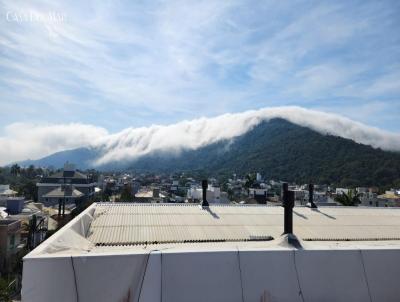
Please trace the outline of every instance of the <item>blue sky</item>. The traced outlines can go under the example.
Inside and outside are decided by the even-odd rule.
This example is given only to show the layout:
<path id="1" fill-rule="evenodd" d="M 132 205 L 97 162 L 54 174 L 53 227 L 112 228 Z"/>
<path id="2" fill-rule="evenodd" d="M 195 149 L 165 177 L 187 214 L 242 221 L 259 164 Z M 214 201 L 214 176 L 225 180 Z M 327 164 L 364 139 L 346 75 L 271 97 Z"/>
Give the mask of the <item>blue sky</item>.
<path id="1" fill-rule="evenodd" d="M 293 105 L 342 114 L 354 120 L 394 132 L 400 132 L 400 1 L 137 1 L 56 1 L 0 1 L 0 134 L 12 124 L 59 124 L 82 123 L 104 128 L 113 133 L 127 127 L 147 126 L 153 124 L 170 124 L 181 120 L 273 106 Z M 57 20 L 49 20 L 49 13 L 58 16 Z"/>

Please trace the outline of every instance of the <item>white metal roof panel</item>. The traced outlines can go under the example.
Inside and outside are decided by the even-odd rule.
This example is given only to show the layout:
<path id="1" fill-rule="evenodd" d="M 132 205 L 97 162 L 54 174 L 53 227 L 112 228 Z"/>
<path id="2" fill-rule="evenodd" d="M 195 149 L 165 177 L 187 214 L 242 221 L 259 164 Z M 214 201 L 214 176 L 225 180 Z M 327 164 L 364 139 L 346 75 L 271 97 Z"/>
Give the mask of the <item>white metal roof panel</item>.
<path id="1" fill-rule="evenodd" d="M 199 205 L 165 204 L 97 204 L 87 238 L 96 245 L 130 245 L 168 243 L 177 243 L 219 241 L 246 241 L 260 239 L 266 239 L 270 236 L 276 238 L 281 235 L 283 228 L 283 208 L 254 205 L 213 205 L 203 210 Z M 313 210 L 305 207 L 295 207 L 294 212 L 294 233 L 302 240 L 330 240 L 334 241 L 357 240 L 400 240 L 400 209 L 382 209 L 368 208 L 336 207 Z"/>

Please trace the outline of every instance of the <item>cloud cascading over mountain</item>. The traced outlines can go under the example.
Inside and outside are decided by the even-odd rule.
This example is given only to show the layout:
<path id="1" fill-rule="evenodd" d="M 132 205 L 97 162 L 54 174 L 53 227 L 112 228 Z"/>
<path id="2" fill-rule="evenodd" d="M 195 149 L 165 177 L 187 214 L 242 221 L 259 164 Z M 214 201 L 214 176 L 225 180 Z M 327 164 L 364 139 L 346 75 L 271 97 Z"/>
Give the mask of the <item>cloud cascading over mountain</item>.
<path id="1" fill-rule="evenodd" d="M 1 163 L 5 164 L 14 161 L 45 156 L 54 152 L 80 147 L 93 147 L 101 150 L 99 158 L 93 159 L 93 165 L 100 165 L 118 161 L 128 161 L 156 151 L 177 152 L 188 149 L 194 149 L 223 140 L 228 140 L 241 135 L 252 129 L 261 122 L 270 120 L 274 118 L 281 118 L 298 125 L 307 127 L 323 134 L 329 134 L 353 140 L 357 142 L 390 151 L 400 151 L 400 134 L 388 132 L 353 121 L 335 114 L 322 112 L 296 107 L 275 107 L 230 114 L 226 114 L 211 118 L 201 118 L 165 126 L 154 125 L 149 127 L 133 128 L 128 128 L 114 134 L 110 134 L 103 128 L 87 125 L 78 124 L 37 126 L 20 124 L 10 126 L 5 129 L 5 135 L 0 138 L 1 145 L 7 147 L 0 150 Z"/>
<path id="2" fill-rule="evenodd" d="M 40 158 L 59 151 L 81 147 L 87 147 L 96 144 L 96 139 L 105 137 L 109 134 L 104 128 L 76 123 L 51 125 L 53 124 L 43 124 L 39 125 L 31 123 L 14 123 L 7 126 L 3 131 L 3 136 L 0 136 L 0 165 L 8 164 L 14 162 L 24 160 L 29 158 L 34 159 Z"/>

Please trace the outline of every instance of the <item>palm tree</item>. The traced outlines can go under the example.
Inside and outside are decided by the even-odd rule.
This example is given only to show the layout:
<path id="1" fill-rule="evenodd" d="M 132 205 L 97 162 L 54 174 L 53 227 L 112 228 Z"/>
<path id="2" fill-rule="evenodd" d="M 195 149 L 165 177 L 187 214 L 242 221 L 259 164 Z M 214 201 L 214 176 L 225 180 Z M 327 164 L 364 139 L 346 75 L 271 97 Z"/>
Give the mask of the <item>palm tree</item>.
<path id="1" fill-rule="evenodd" d="M 12 175 L 17 176 L 20 174 L 21 170 L 20 166 L 18 164 L 14 164 L 11 166 L 11 170 L 10 171 Z"/>
<path id="2" fill-rule="evenodd" d="M 349 190 L 347 194 L 343 192 L 335 197 L 335 201 L 339 202 L 340 203 L 344 206 L 356 206 L 361 202 L 359 198 L 359 194 L 356 193 L 355 190 Z"/>
<path id="3" fill-rule="evenodd" d="M 246 181 L 244 185 L 247 188 L 251 188 L 254 184 L 256 182 L 256 178 L 254 174 L 250 173 L 252 174 L 247 174 L 246 177 Z"/>
<path id="4" fill-rule="evenodd" d="M 249 193 L 249 188 L 253 187 L 254 184 L 256 180 L 256 176 L 253 174 L 247 174 L 246 176 L 246 180 L 244 186 L 247 190 Z"/>

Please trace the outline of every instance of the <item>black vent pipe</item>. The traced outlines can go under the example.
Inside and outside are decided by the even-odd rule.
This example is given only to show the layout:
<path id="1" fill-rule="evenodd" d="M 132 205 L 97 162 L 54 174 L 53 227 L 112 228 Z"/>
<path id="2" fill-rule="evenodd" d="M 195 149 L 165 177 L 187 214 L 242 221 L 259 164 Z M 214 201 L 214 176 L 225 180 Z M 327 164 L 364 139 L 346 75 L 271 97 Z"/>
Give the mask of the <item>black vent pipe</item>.
<path id="1" fill-rule="evenodd" d="M 312 208 L 317 208 L 317 207 L 313 200 L 314 188 L 314 186 L 311 182 L 308 187 L 309 189 L 309 206 Z"/>
<path id="2" fill-rule="evenodd" d="M 284 233 L 282 234 L 293 234 L 293 217 L 294 197 L 294 191 L 289 191 L 288 188 L 288 183 L 283 183 L 282 186 L 282 198 L 283 202 L 282 206 L 284 207 Z"/>
<path id="3" fill-rule="evenodd" d="M 202 198 L 203 196 L 202 201 L 202 207 L 208 207 L 209 205 L 208 201 L 207 200 L 207 196 L 208 182 L 207 180 L 202 180 Z"/>

